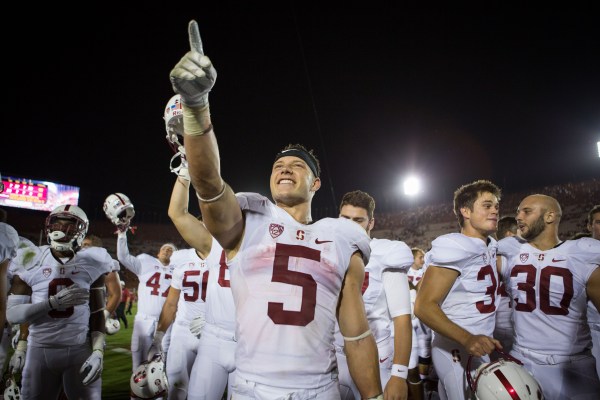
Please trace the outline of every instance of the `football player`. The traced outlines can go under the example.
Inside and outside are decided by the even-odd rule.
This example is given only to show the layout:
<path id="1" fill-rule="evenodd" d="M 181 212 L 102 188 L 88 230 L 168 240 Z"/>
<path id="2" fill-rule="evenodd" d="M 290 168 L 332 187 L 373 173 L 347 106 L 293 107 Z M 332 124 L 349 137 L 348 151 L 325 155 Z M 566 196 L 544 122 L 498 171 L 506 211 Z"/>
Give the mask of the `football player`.
<path id="1" fill-rule="evenodd" d="M 476 369 L 481 363 L 489 361 L 488 355 L 501 346 L 500 342 L 492 337 L 495 324 L 495 303 L 498 280 L 496 261 L 497 242 L 493 236 L 496 232 L 499 213 L 500 188 L 486 180 L 478 180 L 458 188 L 454 194 L 454 209 L 461 231 L 439 236 L 432 243 L 432 247 L 425 257 L 427 270 L 421 281 L 415 303 L 415 314 L 421 321 L 432 329 L 432 362 L 439 378 L 438 389 L 441 398 L 464 399 L 470 397 L 465 372 L 469 354 L 477 355 L 477 361 L 473 362 L 472 368 Z"/>
<path id="2" fill-rule="evenodd" d="M 69 398 L 101 399 L 101 378 L 105 336 L 104 303 L 104 278 L 112 269 L 112 259 L 106 250 L 101 248 L 91 248 L 85 251 L 79 251 L 90 222 L 82 208 L 72 205 L 61 205 L 54 209 L 46 218 L 45 229 L 49 245 L 41 246 L 35 256 L 24 261 L 23 269 L 18 270 L 13 280 L 9 297 L 7 317 L 11 323 L 29 323 L 28 348 L 22 378 L 22 394 L 25 399 L 57 398 L 62 387 Z"/>
<path id="3" fill-rule="evenodd" d="M 522 361 L 526 369 L 530 371 L 540 384 L 546 400 L 571 399 L 597 399 L 600 392 L 600 381 L 595 367 L 596 363 L 591 353 L 591 337 L 586 315 L 588 298 L 597 308 L 600 303 L 600 241 L 586 237 L 575 240 L 560 241 L 558 232 L 563 209 L 555 198 L 540 194 L 524 197 L 518 207 L 516 217 L 521 236 L 508 237 L 499 241 L 499 253 L 503 258 L 499 268 L 514 301 L 513 315 L 514 331 L 513 349 L 510 354 Z"/>

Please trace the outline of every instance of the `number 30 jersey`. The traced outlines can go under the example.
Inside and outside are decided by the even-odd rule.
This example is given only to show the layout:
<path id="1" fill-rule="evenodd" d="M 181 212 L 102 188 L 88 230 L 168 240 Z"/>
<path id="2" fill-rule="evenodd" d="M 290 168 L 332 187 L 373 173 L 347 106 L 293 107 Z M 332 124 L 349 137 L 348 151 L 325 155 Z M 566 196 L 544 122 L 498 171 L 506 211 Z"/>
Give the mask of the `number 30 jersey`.
<path id="1" fill-rule="evenodd" d="M 492 336 L 495 327 L 496 295 L 498 284 L 498 276 L 496 266 L 497 241 L 490 237 L 487 244 L 483 240 L 467 236 L 460 233 L 451 233 L 440 236 L 433 241 L 431 250 L 425 255 L 426 267 L 431 265 L 456 270 L 459 274 L 441 306 L 441 308 L 450 320 L 473 334 Z"/>
<path id="2" fill-rule="evenodd" d="M 570 355 L 580 353 L 591 346 L 591 338 L 588 324 L 585 317 L 587 304 L 586 284 L 590 276 L 600 263 L 600 241 L 590 238 L 565 241 L 551 249 L 544 251 L 537 249 L 522 239 L 511 237 L 499 240 L 499 253 L 506 258 L 506 265 L 501 266 L 502 279 L 508 282 L 514 306 L 513 318 L 515 330 L 515 345 L 545 354 Z"/>
<path id="3" fill-rule="evenodd" d="M 361 251 L 366 264 L 370 253 L 369 238 L 364 229 L 354 222 L 344 219 L 325 218 L 309 225 L 298 223 L 285 211 L 263 196 L 252 193 L 238 193 L 238 201 L 245 214 L 245 233 L 240 249 L 230 263 L 231 287 L 236 307 L 236 335 L 238 342 L 236 353 L 236 371 L 244 379 L 282 388 L 315 388 L 331 382 L 336 365 L 334 342 L 334 328 L 336 320 L 336 309 L 342 285 L 352 254 Z"/>

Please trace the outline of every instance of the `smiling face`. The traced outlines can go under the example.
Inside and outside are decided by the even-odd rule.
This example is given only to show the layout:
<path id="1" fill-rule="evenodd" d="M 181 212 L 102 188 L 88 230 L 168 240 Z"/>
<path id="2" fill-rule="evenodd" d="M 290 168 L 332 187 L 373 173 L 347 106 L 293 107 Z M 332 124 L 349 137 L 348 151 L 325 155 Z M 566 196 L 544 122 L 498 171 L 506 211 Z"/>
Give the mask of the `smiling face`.
<path id="1" fill-rule="evenodd" d="M 283 204 L 287 206 L 293 206 L 310 201 L 316 191 L 320 186 L 320 179 L 315 177 L 305 161 L 300 158 L 293 156 L 286 156 L 277 159 L 273 165 L 270 181 L 270 187 L 273 200 L 278 204 Z"/>
<path id="2" fill-rule="evenodd" d="M 499 215 L 499 202 L 497 197 L 493 194 L 489 192 L 482 192 L 475 201 L 472 208 L 464 207 L 460 210 L 464 218 L 464 222 L 463 233 L 469 236 L 475 237 L 486 238 L 496 232 Z"/>

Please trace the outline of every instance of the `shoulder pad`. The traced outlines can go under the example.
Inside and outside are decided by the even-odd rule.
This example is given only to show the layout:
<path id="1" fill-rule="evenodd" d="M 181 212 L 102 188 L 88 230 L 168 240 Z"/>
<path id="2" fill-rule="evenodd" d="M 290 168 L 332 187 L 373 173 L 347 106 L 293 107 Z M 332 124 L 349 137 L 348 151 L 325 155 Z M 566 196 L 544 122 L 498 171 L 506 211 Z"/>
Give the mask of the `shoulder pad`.
<path id="1" fill-rule="evenodd" d="M 376 257 L 386 269 L 406 269 L 411 266 L 414 261 L 411 249 L 404 242 L 396 240 L 380 239 L 371 239 L 371 257 Z"/>
<path id="2" fill-rule="evenodd" d="M 336 236 L 340 235 L 349 238 L 351 243 L 355 244 L 357 249 L 361 251 L 365 265 L 367 264 L 370 256 L 371 250 L 369 245 L 370 239 L 365 230 L 358 224 L 345 218 L 324 218 L 318 221 L 329 224 L 335 231 Z"/>
<path id="3" fill-rule="evenodd" d="M 37 246 L 32 242 L 26 238 L 20 237 L 19 243 L 17 251 L 17 255 L 14 261 L 22 266 L 27 270 L 28 270 L 34 267 L 43 253 L 43 249 Z"/>
<path id="4" fill-rule="evenodd" d="M 243 211 L 250 211 L 260 213 L 264 213 L 271 203 L 271 201 L 266 197 L 257 193 L 245 192 L 235 193 L 240 207 Z"/>
<path id="5" fill-rule="evenodd" d="M 586 237 L 571 241 L 567 241 L 565 244 L 572 242 L 576 249 L 575 251 L 579 253 L 583 260 L 587 260 L 592 263 L 600 264 L 600 240 L 595 239 Z"/>
<path id="6" fill-rule="evenodd" d="M 522 244 L 526 243 L 526 241 L 516 236 L 507 237 L 502 239 L 498 242 L 498 254 L 506 256 L 509 256 L 518 252 Z"/>
<path id="7" fill-rule="evenodd" d="M 476 239 L 470 238 L 462 234 L 456 233 L 451 233 L 440 236 L 432 242 L 432 247 L 429 253 L 429 258 L 430 264 L 447 264 L 456 262 L 472 256 L 480 254 L 484 244 L 482 241 L 480 246 Z"/>

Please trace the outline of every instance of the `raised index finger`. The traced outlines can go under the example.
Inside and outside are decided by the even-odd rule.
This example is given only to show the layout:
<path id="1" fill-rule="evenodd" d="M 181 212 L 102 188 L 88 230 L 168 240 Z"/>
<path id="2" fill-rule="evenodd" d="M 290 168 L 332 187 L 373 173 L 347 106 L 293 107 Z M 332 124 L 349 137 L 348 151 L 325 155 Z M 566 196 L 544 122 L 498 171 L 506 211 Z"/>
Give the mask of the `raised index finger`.
<path id="1" fill-rule="evenodd" d="M 188 30 L 190 46 L 191 50 L 194 50 L 203 55 L 204 55 L 202 41 L 201 39 L 197 22 L 195 20 L 191 20 L 188 26 Z"/>

